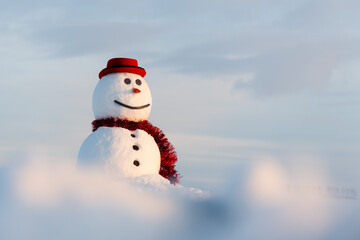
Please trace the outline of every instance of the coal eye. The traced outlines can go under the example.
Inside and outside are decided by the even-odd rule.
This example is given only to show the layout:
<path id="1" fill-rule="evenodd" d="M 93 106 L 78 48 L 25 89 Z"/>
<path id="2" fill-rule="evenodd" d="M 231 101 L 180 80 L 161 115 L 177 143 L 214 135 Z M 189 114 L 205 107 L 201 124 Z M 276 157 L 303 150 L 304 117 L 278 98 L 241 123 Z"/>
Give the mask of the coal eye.
<path id="1" fill-rule="evenodd" d="M 133 164 L 138 167 L 140 164 L 138 160 L 134 160 Z"/>
<path id="2" fill-rule="evenodd" d="M 135 81 L 137 85 L 141 85 L 142 84 L 141 80 L 138 79 Z"/>
<path id="3" fill-rule="evenodd" d="M 130 84 L 131 82 L 132 81 L 128 78 L 127 78 L 125 79 L 124 80 L 125 84 Z"/>

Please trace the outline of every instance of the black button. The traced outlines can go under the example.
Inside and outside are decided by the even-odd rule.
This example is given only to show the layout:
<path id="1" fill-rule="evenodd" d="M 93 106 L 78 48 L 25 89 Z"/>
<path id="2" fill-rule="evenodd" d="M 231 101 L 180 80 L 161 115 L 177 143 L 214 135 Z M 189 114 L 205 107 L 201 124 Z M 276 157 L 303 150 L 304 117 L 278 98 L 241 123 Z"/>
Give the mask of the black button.
<path id="1" fill-rule="evenodd" d="M 137 81 L 135 81 L 137 85 L 141 85 L 142 84 L 141 80 L 137 79 L 135 80 Z"/>
<path id="2" fill-rule="evenodd" d="M 139 166 L 140 164 L 138 160 L 134 160 L 133 164 L 136 166 Z"/>
<path id="3" fill-rule="evenodd" d="M 138 149 L 139 151 L 139 147 L 137 145 L 133 145 L 133 149 L 137 151 Z"/>
<path id="4" fill-rule="evenodd" d="M 136 136 L 133 134 L 131 134 L 131 137 L 135 138 Z"/>

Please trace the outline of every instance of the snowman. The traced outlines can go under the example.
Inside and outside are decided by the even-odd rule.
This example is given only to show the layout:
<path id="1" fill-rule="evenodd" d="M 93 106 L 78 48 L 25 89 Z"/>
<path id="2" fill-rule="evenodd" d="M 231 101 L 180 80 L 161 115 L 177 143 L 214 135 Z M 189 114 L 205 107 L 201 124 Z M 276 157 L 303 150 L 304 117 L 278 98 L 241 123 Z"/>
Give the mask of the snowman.
<path id="1" fill-rule="evenodd" d="M 179 175 L 175 169 L 175 164 L 177 157 L 174 148 L 160 129 L 152 125 L 147 119 L 150 113 L 152 105 L 152 99 L 149 87 L 143 77 L 146 75 L 146 70 L 138 66 L 137 60 L 128 58 L 113 58 L 108 61 L 106 68 L 102 70 L 99 74 L 100 79 L 94 90 L 92 101 L 92 106 L 95 119 L 92 123 L 93 131 L 85 140 L 80 149 L 78 157 L 78 166 L 93 167 L 104 170 L 116 178 L 135 177 L 150 174 L 159 174 L 174 184 L 178 182 Z"/>

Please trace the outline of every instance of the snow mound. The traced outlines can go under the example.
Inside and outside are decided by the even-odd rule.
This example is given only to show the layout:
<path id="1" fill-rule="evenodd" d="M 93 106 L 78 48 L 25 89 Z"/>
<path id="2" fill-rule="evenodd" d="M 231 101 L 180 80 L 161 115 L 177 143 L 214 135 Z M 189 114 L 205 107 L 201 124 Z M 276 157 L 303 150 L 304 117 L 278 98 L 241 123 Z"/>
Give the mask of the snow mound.
<path id="1" fill-rule="evenodd" d="M 148 192 L 157 193 L 166 193 L 170 194 L 174 196 L 181 196 L 185 198 L 189 198 L 195 200 L 201 200 L 206 199 L 210 197 L 210 193 L 209 192 L 194 188 L 185 187 L 179 184 L 174 185 L 170 183 L 170 181 L 164 178 L 158 174 L 148 174 L 150 175 L 145 175 L 137 177 L 124 179 L 125 182 L 127 182 L 133 186 Z"/>
<path id="2" fill-rule="evenodd" d="M 60 239 L 160 239 L 184 239 L 193 240 L 202 239 L 215 240 L 219 239 L 230 240 L 240 239 L 273 240 L 318 240 L 359 239 L 360 233 L 357 226 L 360 220 L 359 210 L 358 185 L 345 192 L 327 191 L 334 185 L 324 178 L 307 174 L 296 177 L 279 163 L 263 163 L 248 167 L 243 166 L 223 187 L 220 192 L 210 194 L 201 190 L 172 184 L 158 174 L 154 174 L 131 178 L 114 179 L 95 171 L 78 171 L 74 166 L 61 164 L 50 164 L 46 160 L 5 166 L 0 167 L 0 239 Z"/>

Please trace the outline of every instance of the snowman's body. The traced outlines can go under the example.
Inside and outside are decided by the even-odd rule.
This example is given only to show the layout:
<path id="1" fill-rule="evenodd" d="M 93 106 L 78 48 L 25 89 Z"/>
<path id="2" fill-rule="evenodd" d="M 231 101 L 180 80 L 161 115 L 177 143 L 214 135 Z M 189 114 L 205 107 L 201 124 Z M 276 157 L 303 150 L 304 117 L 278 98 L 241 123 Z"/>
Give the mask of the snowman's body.
<path id="1" fill-rule="evenodd" d="M 153 129 L 129 129 L 121 126 L 109 127 L 103 125 L 95 128 L 93 133 L 89 135 L 82 145 L 78 157 L 78 165 L 83 166 L 96 167 L 102 169 L 116 177 L 134 177 L 149 174 L 158 174 L 161 168 L 164 173 L 163 175 L 173 182 L 177 182 L 177 173 L 174 169 L 174 163 L 177 159 L 172 146 L 167 140 L 161 131 L 146 121 L 151 109 L 152 100 L 149 88 L 146 82 L 142 77 L 146 74 L 144 69 L 137 67 L 137 61 L 133 59 L 117 58 L 119 59 L 111 59 L 108 63 L 108 67 L 99 74 L 100 80 L 94 91 L 93 98 L 93 110 L 95 117 L 95 122 L 109 119 L 129 122 L 134 125 L 140 123 L 148 128 L 149 124 Z M 173 154 L 173 159 L 163 161 L 160 149 L 168 148 L 169 154 L 163 155 L 167 158 Z M 172 164 L 169 171 L 163 168 L 171 163 Z M 128 64 L 136 65 L 135 71 Z M 161 147 L 161 141 L 166 141 L 165 145 Z M 156 135 L 156 142 L 153 136 L 148 133 Z"/>
<path id="2" fill-rule="evenodd" d="M 115 177 L 134 177 L 146 174 L 154 174 L 159 172 L 160 166 L 160 154 L 159 149 L 152 136 L 140 129 L 133 131 L 119 127 L 112 128 L 106 127 L 101 127 L 89 135 L 82 145 L 79 154 L 78 164 L 84 166 L 99 167 Z"/>

